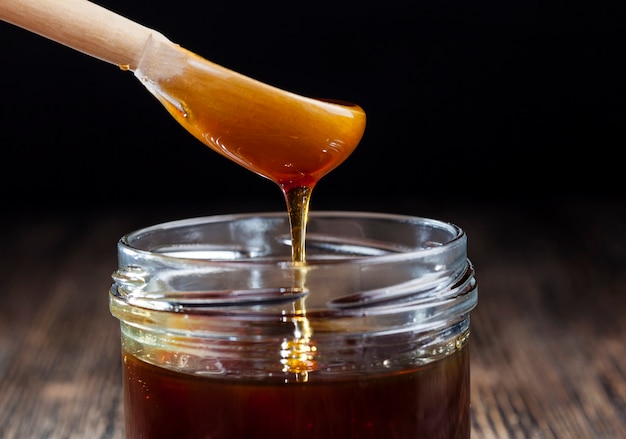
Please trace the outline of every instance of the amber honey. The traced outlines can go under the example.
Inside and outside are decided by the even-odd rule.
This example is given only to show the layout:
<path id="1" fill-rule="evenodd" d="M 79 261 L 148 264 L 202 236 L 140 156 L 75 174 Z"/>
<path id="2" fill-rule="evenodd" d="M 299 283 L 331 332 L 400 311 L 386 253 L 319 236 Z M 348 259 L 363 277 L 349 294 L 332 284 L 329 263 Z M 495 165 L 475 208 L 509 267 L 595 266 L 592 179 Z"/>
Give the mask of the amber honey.
<path id="1" fill-rule="evenodd" d="M 320 379 L 313 372 L 306 383 L 283 382 L 270 378 L 262 380 L 212 378 L 173 371 L 141 361 L 128 352 L 124 353 L 123 372 L 127 439 L 173 439 L 209 438 L 214 439 L 464 439 L 470 438 L 469 352 L 466 346 L 449 356 L 425 365 L 390 374 L 380 373 Z"/>
<path id="2" fill-rule="evenodd" d="M 137 75 L 148 89 L 186 130 L 207 146 L 247 169 L 268 178 L 287 190 L 293 187 L 311 187 L 325 175 L 344 161 L 353 151 L 360 141 L 365 129 L 365 111 L 357 105 L 336 100 L 312 99 L 281 90 L 226 69 L 182 48 L 177 48 L 169 55 L 176 60 L 176 68 L 168 75 L 164 75 L 165 67 L 160 63 L 151 66 L 151 57 L 147 57 L 148 64 L 140 66 Z"/>

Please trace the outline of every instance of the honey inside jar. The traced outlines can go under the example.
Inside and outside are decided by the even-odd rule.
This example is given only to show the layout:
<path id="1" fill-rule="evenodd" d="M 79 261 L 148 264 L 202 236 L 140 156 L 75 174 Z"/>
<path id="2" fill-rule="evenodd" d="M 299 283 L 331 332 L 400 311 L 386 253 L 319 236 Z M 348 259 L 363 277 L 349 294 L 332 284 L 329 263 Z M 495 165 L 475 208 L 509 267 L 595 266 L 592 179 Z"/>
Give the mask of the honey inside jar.
<path id="1" fill-rule="evenodd" d="M 318 379 L 314 374 L 308 382 L 286 385 L 270 378 L 263 380 L 223 380 L 181 373 L 148 364 L 128 353 L 124 355 L 123 373 L 125 386 L 125 405 L 134 408 L 126 424 L 127 437 L 159 439 L 182 438 L 245 439 L 253 438 L 262 439 L 286 438 L 293 439 L 466 439 L 470 437 L 469 386 L 469 355 L 466 347 L 440 361 L 402 372 L 350 378 Z"/>

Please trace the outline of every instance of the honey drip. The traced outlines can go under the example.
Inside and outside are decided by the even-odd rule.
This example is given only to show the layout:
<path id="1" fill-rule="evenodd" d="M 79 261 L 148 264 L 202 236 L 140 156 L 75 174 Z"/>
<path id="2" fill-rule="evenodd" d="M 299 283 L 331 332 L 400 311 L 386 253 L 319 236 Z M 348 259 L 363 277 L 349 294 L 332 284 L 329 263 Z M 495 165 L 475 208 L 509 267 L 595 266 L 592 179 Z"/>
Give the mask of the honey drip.
<path id="1" fill-rule="evenodd" d="M 306 296 L 295 300 L 292 308 L 294 329 L 294 337 L 290 340 L 284 340 L 281 347 L 282 364 L 284 372 L 294 373 L 296 381 L 304 382 L 308 381 L 308 373 L 316 369 L 315 355 L 316 347 L 312 339 L 313 332 L 306 314 Z M 292 243 L 292 261 L 295 269 L 295 285 L 301 291 L 306 288 L 306 253 L 305 249 L 306 237 L 306 228 L 310 201 L 314 183 L 309 186 L 299 186 L 288 188 L 281 187 L 285 197 L 290 224 Z"/>
<path id="2" fill-rule="evenodd" d="M 305 239 L 309 205 L 313 188 L 322 177 L 342 163 L 353 151 L 361 140 L 365 126 L 365 113 L 359 106 L 342 102 L 310 99 L 279 90 L 218 66 L 178 47 L 178 55 L 185 60 L 185 65 L 168 77 L 149 77 L 154 66 L 146 65 L 137 70 L 137 75 L 146 87 L 183 127 L 208 147 L 246 168 L 276 183 L 281 189 L 286 200 L 292 239 L 292 259 L 295 269 L 295 285 L 299 290 L 306 287 Z M 309 372 L 315 369 L 315 358 L 316 347 L 312 338 L 313 332 L 306 315 L 305 298 L 296 299 L 290 312 L 294 329 L 293 338 L 284 340 L 281 347 L 281 361 L 284 372 L 294 373 L 297 381 L 307 381 Z"/>

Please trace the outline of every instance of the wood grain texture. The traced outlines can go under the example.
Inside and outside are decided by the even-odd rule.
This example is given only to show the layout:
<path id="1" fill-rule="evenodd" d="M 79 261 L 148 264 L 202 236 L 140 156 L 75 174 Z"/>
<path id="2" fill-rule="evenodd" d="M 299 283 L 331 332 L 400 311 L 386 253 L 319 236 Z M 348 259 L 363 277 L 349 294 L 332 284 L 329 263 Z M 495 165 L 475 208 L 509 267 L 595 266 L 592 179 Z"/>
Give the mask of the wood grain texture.
<path id="1" fill-rule="evenodd" d="M 134 70 L 140 62 L 145 48 L 150 38 L 167 41 L 160 33 L 124 17 L 97 4 L 84 0 L 67 0 L 51 2 L 47 0 L 2 0 L 0 4 L 0 20 L 6 21 L 103 61 Z"/>
<path id="2" fill-rule="evenodd" d="M 533 212 L 522 212 L 514 208 L 508 211 L 480 212 L 474 221 L 467 219 L 466 228 L 470 237 L 470 250 L 477 266 L 479 286 L 479 305 L 472 316 L 473 352 L 472 372 L 473 438 L 580 438 L 617 439 L 626 438 L 626 247 L 625 233 L 626 219 L 622 206 L 573 205 L 549 206 Z"/>
<path id="3" fill-rule="evenodd" d="M 515 205 L 431 210 L 428 214 L 460 224 L 469 235 L 469 255 L 476 267 L 479 286 L 479 305 L 472 314 L 472 399 L 473 439 L 511 438 L 626 439 L 626 207 L 619 203 L 566 203 L 529 207 Z M 108 312 L 107 293 L 116 264 L 115 243 L 124 232 L 168 218 L 163 214 L 145 213 L 141 215 L 112 211 L 102 214 L 46 215 L 28 218 L 17 216 L 2 221 L 0 284 L 0 437 L 4 439 L 123 439 L 119 331 L 118 323 Z"/>

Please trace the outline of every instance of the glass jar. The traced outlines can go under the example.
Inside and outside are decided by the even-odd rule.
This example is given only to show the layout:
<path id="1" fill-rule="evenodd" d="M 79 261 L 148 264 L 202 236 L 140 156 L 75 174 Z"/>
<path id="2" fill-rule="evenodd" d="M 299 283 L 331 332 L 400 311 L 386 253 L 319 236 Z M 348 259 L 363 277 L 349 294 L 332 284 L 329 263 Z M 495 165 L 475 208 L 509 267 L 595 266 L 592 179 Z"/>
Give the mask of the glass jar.
<path id="1" fill-rule="evenodd" d="M 458 226 L 438 220 L 380 213 L 350 212 L 311 212 L 307 227 L 306 264 L 291 263 L 289 222 L 285 213 L 238 214 L 187 219 L 148 227 L 125 235 L 118 243 L 119 266 L 110 293 L 110 311 L 121 323 L 126 438 L 297 439 L 466 439 L 470 437 L 469 314 L 478 301 L 474 271 L 466 253 L 466 234 Z"/>

